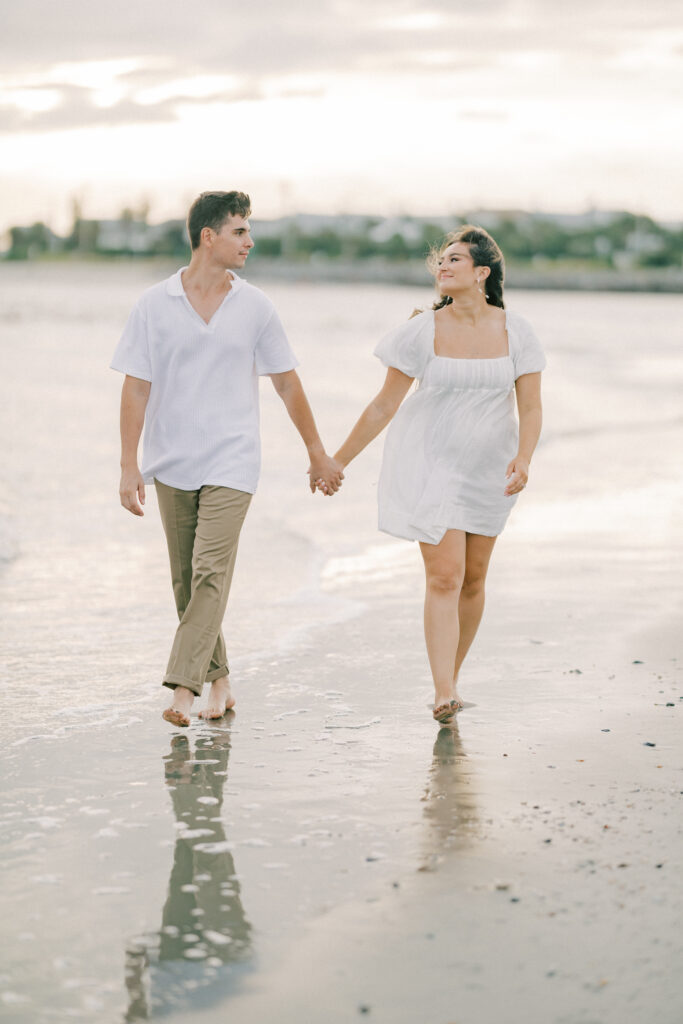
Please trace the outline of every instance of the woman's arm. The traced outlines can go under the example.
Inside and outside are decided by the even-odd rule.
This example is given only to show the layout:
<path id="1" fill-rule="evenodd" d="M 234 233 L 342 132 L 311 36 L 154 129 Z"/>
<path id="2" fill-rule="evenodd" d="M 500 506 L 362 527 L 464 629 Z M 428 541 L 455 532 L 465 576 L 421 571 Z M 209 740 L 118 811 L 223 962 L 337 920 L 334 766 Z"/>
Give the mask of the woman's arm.
<path id="1" fill-rule="evenodd" d="M 363 412 L 342 445 L 334 456 L 335 460 L 344 467 L 356 457 L 386 426 L 395 414 L 414 380 L 394 367 L 389 367 L 383 387 Z"/>
<path id="2" fill-rule="evenodd" d="M 508 482 L 504 492 L 506 496 L 517 493 L 523 489 L 528 479 L 529 465 L 540 435 L 542 422 L 541 383 L 541 372 L 523 374 L 516 381 L 516 395 L 519 419 L 519 441 L 518 452 L 507 468 L 506 475 Z"/>

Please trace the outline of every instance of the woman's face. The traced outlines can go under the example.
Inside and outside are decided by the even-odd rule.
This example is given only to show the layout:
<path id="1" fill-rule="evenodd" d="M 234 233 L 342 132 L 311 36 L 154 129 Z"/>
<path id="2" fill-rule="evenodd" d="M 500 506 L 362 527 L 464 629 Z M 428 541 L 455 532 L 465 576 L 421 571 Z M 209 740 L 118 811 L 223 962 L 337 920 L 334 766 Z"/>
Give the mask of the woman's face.
<path id="1" fill-rule="evenodd" d="M 475 267 L 467 243 L 455 242 L 447 247 L 438 259 L 436 278 L 441 294 L 448 295 L 468 289 L 476 288 L 488 273 L 488 268 L 480 267 Z"/>

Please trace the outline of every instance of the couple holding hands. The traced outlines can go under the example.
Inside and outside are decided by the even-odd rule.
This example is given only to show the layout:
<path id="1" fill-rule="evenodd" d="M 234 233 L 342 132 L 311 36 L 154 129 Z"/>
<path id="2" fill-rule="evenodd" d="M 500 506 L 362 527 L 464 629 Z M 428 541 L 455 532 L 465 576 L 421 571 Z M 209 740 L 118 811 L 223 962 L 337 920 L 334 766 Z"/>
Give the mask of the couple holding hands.
<path id="1" fill-rule="evenodd" d="M 426 573 L 424 630 L 435 693 L 433 718 L 446 725 L 463 706 L 457 687 L 460 669 L 483 615 L 485 578 L 494 543 L 526 481 L 541 427 L 540 377 L 546 360 L 528 321 L 503 307 L 504 260 L 498 245 L 484 229 L 465 225 L 429 257 L 439 297 L 434 306 L 392 329 L 374 351 L 387 369 L 386 380 L 332 458 L 326 454 L 296 369 L 297 362 L 273 305 L 261 291 L 234 274 L 244 266 L 251 249 L 249 196 L 235 191 L 201 193 L 190 209 L 187 222 L 192 251 L 189 265 L 143 293 L 128 320 L 110 366 L 125 375 L 121 400 L 121 504 L 134 515 L 143 516 L 146 483 L 154 482 L 167 542 L 179 621 L 163 683 L 173 690 L 173 700 L 162 716 L 175 726 L 189 726 L 191 705 L 206 681 L 212 685 L 203 718 L 221 718 L 234 704 L 222 628 L 241 528 L 258 481 L 260 465 L 258 377 L 269 375 L 308 451 L 310 487 L 330 496 L 340 488 L 346 466 L 391 422 L 386 439 L 378 492 L 380 531 L 419 542 Z M 145 425 L 142 471 L 138 466 L 138 444 Z"/>

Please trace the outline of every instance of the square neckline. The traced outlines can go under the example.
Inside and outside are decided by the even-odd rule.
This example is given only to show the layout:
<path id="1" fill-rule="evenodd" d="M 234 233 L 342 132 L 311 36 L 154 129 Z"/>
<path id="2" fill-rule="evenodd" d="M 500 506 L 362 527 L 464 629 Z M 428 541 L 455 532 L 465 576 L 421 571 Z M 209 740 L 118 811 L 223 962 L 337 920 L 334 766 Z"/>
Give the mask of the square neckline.
<path id="1" fill-rule="evenodd" d="M 431 346 L 431 358 L 446 359 L 453 361 L 465 361 L 469 362 L 482 361 L 498 361 L 502 359 L 512 359 L 510 343 L 510 339 L 508 317 L 508 313 L 507 309 L 503 309 L 504 315 L 504 327 L 506 335 L 508 350 L 506 355 L 495 357 L 463 357 L 445 356 L 437 354 L 435 350 L 436 321 L 435 316 L 436 310 L 431 310 L 433 323 L 433 328 Z"/>

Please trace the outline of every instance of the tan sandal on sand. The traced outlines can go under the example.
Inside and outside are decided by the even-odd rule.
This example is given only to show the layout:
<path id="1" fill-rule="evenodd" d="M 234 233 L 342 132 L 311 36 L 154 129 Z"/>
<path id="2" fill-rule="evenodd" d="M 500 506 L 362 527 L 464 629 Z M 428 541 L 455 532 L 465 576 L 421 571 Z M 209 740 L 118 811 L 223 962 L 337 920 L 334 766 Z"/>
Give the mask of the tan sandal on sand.
<path id="1" fill-rule="evenodd" d="M 463 705 L 458 701 L 454 699 L 436 706 L 433 711 L 433 718 L 441 724 L 448 724 L 453 718 L 456 712 L 462 709 Z"/>
<path id="2" fill-rule="evenodd" d="M 176 726 L 183 727 L 189 727 L 190 723 L 190 718 L 180 711 L 172 707 L 169 707 L 162 712 L 162 718 L 166 721 Z"/>

